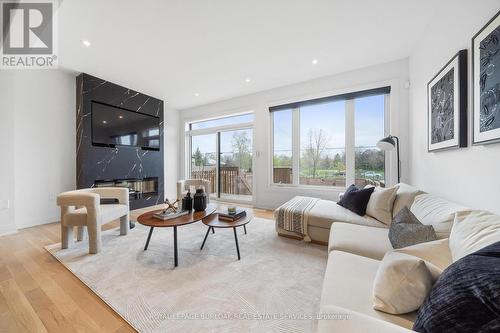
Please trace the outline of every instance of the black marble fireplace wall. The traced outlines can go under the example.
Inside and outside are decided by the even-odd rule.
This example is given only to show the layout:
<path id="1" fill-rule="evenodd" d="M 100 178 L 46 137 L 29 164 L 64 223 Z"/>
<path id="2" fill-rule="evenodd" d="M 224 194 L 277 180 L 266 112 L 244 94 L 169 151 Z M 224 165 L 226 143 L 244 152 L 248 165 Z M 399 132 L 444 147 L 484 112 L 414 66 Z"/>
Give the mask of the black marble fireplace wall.
<path id="1" fill-rule="evenodd" d="M 163 120 L 163 101 L 140 93 L 84 73 L 77 76 L 76 89 L 76 122 L 77 188 L 88 188 L 107 182 L 121 184 L 127 184 L 126 180 L 158 179 L 157 186 L 157 193 L 147 193 L 142 196 L 131 196 L 130 205 L 132 209 L 154 205 L 164 200 L 164 154 L 163 131 L 164 127 Z M 117 146 L 113 148 L 92 145 L 92 124 L 91 105 L 92 101 L 100 102 L 130 110 L 160 117 L 160 150 L 144 150 L 138 147 Z"/>

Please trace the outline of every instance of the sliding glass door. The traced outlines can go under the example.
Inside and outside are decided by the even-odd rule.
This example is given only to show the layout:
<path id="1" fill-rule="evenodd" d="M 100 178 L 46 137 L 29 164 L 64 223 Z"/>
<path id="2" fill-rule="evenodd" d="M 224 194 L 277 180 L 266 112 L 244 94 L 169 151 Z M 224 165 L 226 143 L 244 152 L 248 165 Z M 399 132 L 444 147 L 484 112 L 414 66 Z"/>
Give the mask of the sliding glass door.
<path id="1" fill-rule="evenodd" d="M 242 129 L 239 130 L 220 132 L 220 149 L 219 186 L 220 198 L 229 201 L 237 200 L 238 201 L 252 201 L 252 185 L 253 181 L 252 168 L 252 145 L 253 129 Z"/>
<path id="2" fill-rule="evenodd" d="M 206 121 L 191 123 L 186 129 L 187 137 L 190 141 L 190 156 L 189 171 L 191 179 L 205 179 L 210 181 L 211 185 L 209 190 L 212 197 L 231 202 L 251 202 L 253 190 L 253 175 L 252 171 L 253 149 L 253 115 L 247 114 L 229 117 Z"/>

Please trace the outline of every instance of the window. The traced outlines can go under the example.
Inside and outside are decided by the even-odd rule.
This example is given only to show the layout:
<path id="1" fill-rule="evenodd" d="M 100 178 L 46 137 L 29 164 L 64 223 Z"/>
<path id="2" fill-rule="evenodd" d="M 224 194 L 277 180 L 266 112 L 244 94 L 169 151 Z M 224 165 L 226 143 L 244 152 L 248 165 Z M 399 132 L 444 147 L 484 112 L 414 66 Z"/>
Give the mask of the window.
<path id="1" fill-rule="evenodd" d="M 270 108 L 272 119 L 273 154 L 272 179 L 273 184 L 282 184 L 343 187 L 353 183 L 362 187 L 368 184 L 385 186 L 385 154 L 376 147 L 376 143 L 385 136 L 385 116 L 390 87 L 382 88 L 284 105 Z"/>

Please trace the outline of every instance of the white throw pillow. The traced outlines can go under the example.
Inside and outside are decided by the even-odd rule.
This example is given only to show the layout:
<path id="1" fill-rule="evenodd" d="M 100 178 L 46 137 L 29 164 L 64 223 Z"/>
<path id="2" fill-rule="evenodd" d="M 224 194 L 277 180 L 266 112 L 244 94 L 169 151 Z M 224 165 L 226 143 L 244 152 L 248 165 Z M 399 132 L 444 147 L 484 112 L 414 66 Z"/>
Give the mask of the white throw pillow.
<path id="1" fill-rule="evenodd" d="M 486 211 L 471 211 L 469 212 L 458 212 L 455 217 L 449 240 L 449 243 L 452 256 L 454 262 L 469 254 L 473 253 L 483 248 L 496 242 L 500 241 L 500 216 L 491 213 Z"/>
<path id="2" fill-rule="evenodd" d="M 394 252 L 402 253 L 422 259 L 425 263 L 431 274 L 435 282 L 446 268 L 453 263 L 449 246 L 449 240 L 447 239 L 440 239 L 433 241 L 421 243 L 406 247 L 394 250 Z"/>
<path id="3" fill-rule="evenodd" d="M 384 189 L 385 188 L 376 187 L 375 190 L 370 197 L 366 210 L 366 214 L 374 218 L 387 225 L 390 225 L 392 221 L 392 213 L 394 202 L 396 198 L 396 194 L 399 186 L 395 186 L 390 188 Z"/>
<path id="4" fill-rule="evenodd" d="M 376 275 L 373 288 L 373 308 L 377 310 L 392 314 L 403 314 L 417 310 L 423 303 L 432 287 L 433 279 L 425 263 L 422 259 L 404 253 L 394 252 L 387 252 L 381 262 Z"/>

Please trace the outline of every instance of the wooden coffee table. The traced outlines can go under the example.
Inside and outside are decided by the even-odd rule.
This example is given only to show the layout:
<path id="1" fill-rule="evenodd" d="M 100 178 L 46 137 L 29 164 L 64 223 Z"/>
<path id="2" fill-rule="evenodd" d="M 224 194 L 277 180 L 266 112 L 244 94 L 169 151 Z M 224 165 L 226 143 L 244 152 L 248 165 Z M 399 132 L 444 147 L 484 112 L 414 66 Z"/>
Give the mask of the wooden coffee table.
<path id="1" fill-rule="evenodd" d="M 173 227 L 174 231 L 174 263 L 176 268 L 178 265 L 178 258 L 177 227 L 180 226 L 190 224 L 201 220 L 211 215 L 216 212 L 217 206 L 214 204 L 208 204 L 206 210 L 198 212 L 192 211 L 188 214 L 173 219 L 167 220 L 163 220 L 155 218 L 152 214 L 163 211 L 163 209 L 151 211 L 143 214 L 138 217 L 137 220 L 140 224 L 151 227 L 150 229 L 144 249 L 145 252 L 148 247 L 154 228 Z"/>
<path id="2" fill-rule="evenodd" d="M 204 246 L 208 236 L 210 232 L 215 233 L 214 228 L 233 228 L 238 260 L 240 260 L 240 254 L 237 233 L 236 228 L 243 226 L 245 234 L 247 234 L 246 225 L 253 219 L 253 215 L 248 211 L 246 211 L 247 215 L 233 222 L 226 221 L 220 220 L 217 213 L 210 215 L 202 219 L 203 223 L 208 226 L 208 229 L 202 244 L 200 250 L 202 250 Z"/>

